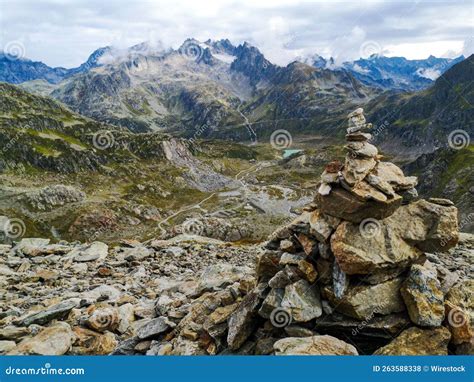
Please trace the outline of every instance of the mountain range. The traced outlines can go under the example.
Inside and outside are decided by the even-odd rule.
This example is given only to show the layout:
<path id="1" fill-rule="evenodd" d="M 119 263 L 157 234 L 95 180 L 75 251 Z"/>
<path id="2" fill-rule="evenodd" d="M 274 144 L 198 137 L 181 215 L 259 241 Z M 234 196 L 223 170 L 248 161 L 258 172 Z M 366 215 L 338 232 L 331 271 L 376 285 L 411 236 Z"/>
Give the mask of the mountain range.
<path id="1" fill-rule="evenodd" d="M 6 214 L 19 215 L 42 235 L 46 233 L 35 223 L 39 217 L 72 239 L 79 236 L 83 226 L 98 226 L 113 221 L 115 226 L 104 229 L 106 236 L 119 237 L 123 232 L 154 235 L 157 221 L 181 223 L 184 216 L 176 213 L 204 200 L 209 214 L 218 214 L 221 209 L 236 215 L 230 233 L 250 218 L 269 231 L 281 222 L 269 217 L 279 210 L 286 219 L 292 208 L 281 195 L 291 195 L 295 202 L 308 196 L 316 185 L 311 183 L 329 157 L 342 159 L 347 113 L 358 107 L 364 107 L 374 128 L 371 134 L 384 155 L 405 166 L 407 172 L 416 174 L 427 187 L 419 190 L 430 197 L 449 196 L 460 208 L 460 219 L 470 219 L 469 208 L 473 201 L 474 181 L 471 176 L 474 163 L 469 137 L 474 134 L 473 55 L 456 63 L 426 89 L 418 91 L 385 90 L 362 81 L 345 68 L 326 68 L 295 61 L 284 67 L 272 64 L 257 48 L 245 43 L 236 47 L 227 40 L 202 42 L 187 39 L 179 49 L 161 50 L 149 44 L 140 44 L 121 52 L 104 49 L 56 84 L 42 80 L 26 81 L 19 85 L 0 84 L 0 177 L 6 198 L 0 208 Z M 46 193 L 48 200 L 55 200 L 59 191 L 65 199 L 70 197 L 68 190 L 47 187 L 59 184 L 71 184 L 88 195 L 87 199 L 52 212 L 32 210 L 28 200 Z M 282 152 L 271 145 L 271 134 L 281 129 L 291 134 L 287 147 L 303 151 L 282 160 Z M 450 147 L 449 136 L 458 129 L 466 134 L 467 143 L 459 151 Z M 106 148 L 96 147 L 98 138 L 106 143 Z M 240 174 L 248 172 L 251 176 L 243 183 Z M 19 202 L 10 203 L 12 194 Z M 72 192 L 80 200 L 80 193 Z"/>
<path id="2" fill-rule="evenodd" d="M 350 72 L 363 83 L 385 89 L 395 89 L 407 91 L 425 89 L 437 78 L 452 66 L 466 58 L 462 56 L 453 59 L 430 56 L 426 59 L 410 60 L 403 57 L 387 57 L 375 54 L 367 58 L 362 58 L 337 65 L 332 57 L 327 59 L 315 54 L 299 58 L 296 60 L 318 68 L 333 69 L 344 69 Z M 145 42 L 126 49 L 119 50 L 108 46 L 95 50 L 84 63 L 75 68 L 68 69 L 61 67 L 52 68 L 41 62 L 32 61 L 26 58 L 16 59 L 11 59 L 8 55 L 0 54 L 0 81 L 17 84 L 33 80 L 43 80 L 54 84 L 77 73 L 85 72 L 131 53 L 144 54 L 151 53 L 150 48 L 152 44 Z M 202 49 L 211 48 L 215 58 L 229 62 L 234 61 L 237 48 L 227 39 L 215 41 L 209 40 L 203 43 L 195 41 Z M 167 51 L 166 50 L 158 48 L 154 53 Z M 244 46 L 249 44 L 244 42 Z M 185 44 L 189 43 L 190 39 Z"/>
<path id="3" fill-rule="evenodd" d="M 228 40 L 202 42 L 189 38 L 177 49 L 164 49 L 149 43 L 142 43 L 121 51 L 108 47 L 96 50 L 85 63 L 74 69 L 49 68 L 44 64 L 2 56 L 2 68 L 0 75 L 6 82 L 20 82 L 24 89 L 53 97 L 80 114 L 100 122 L 127 128 L 133 132 L 162 131 L 189 138 L 217 138 L 245 142 L 266 141 L 275 129 L 284 129 L 295 135 L 323 136 L 324 140 L 341 139 L 344 130 L 339 128 L 348 112 L 359 106 L 366 106 L 369 114 L 378 125 L 389 123 L 400 128 L 385 129 L 377 134 L 377 139 L 385 139 L 380 144 L 390 153 L 400 153 L 400 147 L 413 157 L 432 151 L 445 141 L 446 132 L 461 126 L 469 130 L 472 119 L 472 108 L 462 104 L 462 99 L 469 105 L 472 92 L 466 73 L 471 73 L 472 57 L 452 59 L 430 57 L 425 60 L 408 60 L 404 58 L 374 56 L 336 67 L 332 59 L 327 60 L 317 55 L 305 60 L 293 62 L 284 67 L 272 64 L 257 48 L 247 43 L 235 46 Z M 23 82 L 36 76 L 42 78 Z M 431 130 L 427 138 L 426 129 Z"/>
<path id="4" fill-rule="evenodd" d="M 363 59 L 363 58 L 350 62 L 344 62 L 341 67 L 351 72 L 357 79 L 365 84 L 381 88 L 385 90 L 415 91 L 424 89 L 428 87 L 441 75 L 451 67 L 465 59 L 462 55 L 454 59 L 446 58 L 438 58 L 431 55 L 426 59 L 410 60 L 403 57 L 388 57 L 376 54 L 372 54 L 369 58 Z M 337 67 L 333 58 L 326 59 L 316 54 L 305 58 L 304 62 L 319 68 L 335 68 Z"/>

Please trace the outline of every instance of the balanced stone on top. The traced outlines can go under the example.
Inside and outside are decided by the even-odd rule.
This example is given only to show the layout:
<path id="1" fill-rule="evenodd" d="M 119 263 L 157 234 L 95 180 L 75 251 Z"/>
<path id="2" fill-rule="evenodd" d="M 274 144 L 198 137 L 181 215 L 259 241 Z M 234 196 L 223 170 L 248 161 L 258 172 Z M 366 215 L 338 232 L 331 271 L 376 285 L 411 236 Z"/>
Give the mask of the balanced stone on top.
<path id="1" fill-rule="evenodd" d="M 348 127 L 347 132 L 348 134 L 352 134 L 363 130 L 364 129 L 369 129 L 373 126 L 370 124 L 366 124 L 366 120 L 362 108 L 359 108 L 349 114 L 348 117 Z"/>
<path id="2" fill-rule="evenodd" d="M 362 108 L 358 108 L 348 115 L 347 143 L 345 147 L 347 153 L 344 163 L 333 164 L 327 167 L 322 175 L 316 198 L 316 202 L 320 210 L 327 214 L 355 222 L 368 218 L 381 219 L 388 217 L 401 205 L 403 199 L 415 201 L 416 197 L 409 198 L 404 195 L 409 191 L 416 196 L 415 187 L 417 183 L 416 177 L 405 177 L 402 170 L 391 162 L 381 162 L 377 147 L 368 142 L 372 136 L 364 131 L 373 126 L 366 122 Z M 403 196 L 397 192 L 404 192 Z"/>

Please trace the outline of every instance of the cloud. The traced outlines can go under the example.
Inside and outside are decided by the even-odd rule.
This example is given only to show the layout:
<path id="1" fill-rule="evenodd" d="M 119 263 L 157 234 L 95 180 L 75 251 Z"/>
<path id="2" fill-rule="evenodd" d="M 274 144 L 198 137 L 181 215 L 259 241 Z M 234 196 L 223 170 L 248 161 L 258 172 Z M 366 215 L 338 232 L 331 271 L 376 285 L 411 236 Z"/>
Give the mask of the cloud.
<path id="1" fill-rule="evenodd" d="M 248 41 L 260 48 L 271 61 L 280 64 L 286 64 L 299 56 L 317 53 L 326 57 L 333 56 L 339 62 L 360 57 L 363 46 L 380 47 L 381 52 L 406 56 L 410 58 L 422 58 L 432 53 L 438 55 L 446 54 L 455 55 L 472 48 L 472 5 L 470 1 L 432 1 L 428 2 L 404 0 L 391 2 L 373 1 L 334 1 L 330 2 L 289 0 L 205 0 L 201 1 L 173 0 L 104 1 L 88 0 L 1 0 L 0 5 L 0 46 L 4 46 L 10 41 L 20 41 L 24 44 L 27 57 L 55 66 L 72 67 L 84 62 L 92 51 L 101 46 L 112 45 L 120 49 L 148 40 L 177 48 L 187 37 L 194 37 L 200 40 L 228 38 L 235 44 Z M 471 41 L 470 46 L 463 47 L 464 41 Z M 443 42 L 442 49 L 436 48 L 438 42 Z"/>

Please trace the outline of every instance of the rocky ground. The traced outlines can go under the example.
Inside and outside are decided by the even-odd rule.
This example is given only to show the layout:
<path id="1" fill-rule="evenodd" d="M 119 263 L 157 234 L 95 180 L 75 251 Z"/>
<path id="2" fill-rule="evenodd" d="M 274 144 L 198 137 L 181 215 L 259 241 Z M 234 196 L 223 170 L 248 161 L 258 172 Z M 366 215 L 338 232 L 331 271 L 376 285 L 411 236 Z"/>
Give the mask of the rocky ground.
<path id="1" fill-rule="evenodd" d="M 228 319 L 248 293 L 256 284 L 255 263 L 269 251 L 259 246 L 237 246 L 215 240 L 193 236 L 180 235 L 172 240 L 157 240 L 146 243 L 130 242 L 113 247 L 96 241 L 90 245 L 62 242 L 51 244 L 45 239 L 22 239 L 17 245 L 1 245 L 0 279 L 1 283 L 0 342 L 0 354 L 216 354 L 225 353 L 248 354 L 264 354 L 284 352 L 297 346 L 305 348 L 305 340 L 320 334 L 316 342 L 320 352 L 342 352 L 366 354 L 389 342 L 392 336 L 409 324 L 407 313 L 398 313 L 386 319 L 379 315 L 369 320 L 357 320 L 336 312 L 326 314 L 315 323 L 289 322 L 284 310 L 276 310 L 272 319 L 268 318 L 265 330 L 252 334 L 239 349 L 229 349 L 227 343 L 214 340 L 229 330 Z M 453 282 L 464 282 L 472 279 L 472 265 L 474 253 L 474 235 L 462 234 L 459 245 L 447 253 L 428 255 L 429 260 L 446 273 L 452 272 Z M 296 345 L 287 339 L 273 348 L 276 338 L 298 338 Z M 323 307 L 330 305 L 326 300 L 322 300 Z M 261 316 L 258 322 L 266 322 Z"/>
<path id="2" fill-rule="evenodd" d="M 112 248 L 101 242 L 87 244 L 61 242 L 51 245 L 47 239 L 22 239 L 16 246 L 4 245 L 0 247 L 2 261 L 0 267 L 1 291 L 0 352 L 10 354 L 107 354 L 112 352 L 141 353 L 147 352 L 156 336 L 177 324 L 188 312 L 193 304 L 200 296 L 212 294 L 217 290 L 226 292 L 228 301 L 237 301 L 246 288 L 250 288 L 254 282 L 254 264 L 259 252 L 259 247 L 232 247 L 221 241 L 192 236 L 179 235 L 172 240 L 155 240 L 148 243 L 128 242 Z"/>
<path id="3" fill-rule="evenodd" d="M 150 355 L 277 354 L 407 354 L 473 354 L 474 322 L 472 267 L 474 255 L 474 236 L 460 233 L 456 207 L 447 199 L 419 199 L 416 192 L 417 178 L 407 176 L 394 164 L 382 161 L 375 146 L 371 145 L 362 109 L 349 114 L 347 154 L 344 163 L 333 161 L 327 165 L 321 177 L 316 198 L 295 220 L 280 227 L 261 245 L 238 245 L 200 236 L 181 234 L 166 240 L 151 239 L 145 242 L 123 240 L 115 246 L 98 241 L 88 243 L 59 241 L 54 243 L 48 239 L 26 238 L 0 246 L 0 354 L 145 354 Z M 44 195 L 38 194 L 31 200 L 38 205 L 44 203 Z"/>
<path id="4" fill-rule="evenodd" d="M 391 337 L 410 325 L 407 313 L 398 313 L 387 319 L 382 316 L 373 316 L 368 320 L 357 320 L 336 312 L 326 314 L 315 323 L 289 322 L 285 310 L 276 310 L 272 319 L 268 318 L 265 330 L 252 334 L 240 348 L 231 350 L 225 342 L 215 340 L 228 331 L 228 318 L 256 283 L 255 264 L 267 251 L 260 246 L 237 246 L 211 239 L 181 235 L 172 240 L 158 240 L 147 243 L 129 242 L 112 248 L 98 241 L 89 245 L 63 242 L 53 244 L 41 239 L 23 239 L 17 245 L 1 245 L 0 278 L 1 282 L 0 343 L 0 354 L 218 354 L 225 353 L 248 354 L 266 354 L 294 350 L 295 344 L 286 340 L 273 347 L 278 337 L 298 338 L 297 345 L 310 352 L 305 346 L 305 339 L 321 334 L 316 342 L 320 352 L 334 352 L 368 354 L 390 341 Z M 472 265 L 474 253 L 474 235 L 462 234 L 459 245 L 447 253 L 428 255 L 429 260 L 447 275 L 450 270 L 456 283 L 472 280 Z M 322 300 L 323 307 L 329 305 L 328 301 Z"/>

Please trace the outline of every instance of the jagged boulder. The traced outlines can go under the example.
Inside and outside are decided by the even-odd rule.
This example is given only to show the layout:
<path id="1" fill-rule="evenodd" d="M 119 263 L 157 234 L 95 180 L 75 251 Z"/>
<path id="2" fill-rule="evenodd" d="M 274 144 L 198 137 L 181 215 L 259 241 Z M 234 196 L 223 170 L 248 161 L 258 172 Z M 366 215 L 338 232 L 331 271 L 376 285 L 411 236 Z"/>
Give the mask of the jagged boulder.
<path id="1" fill-rule="evenodd" d="M 452 206 L 447 206 L 431 203 L 425 200 L 419 201 L 402 206 L 391 216 L 381 221 L 372 219 L 356 224 L 348 222 L 342 222 L 331 237 L 331 248 L 342 270 L 349 274 L 368 274 L 375 271 L 386 270 L 391 272 L 401 268 L 405 268 L 420 256 L 424 250 L 445 251 L 455 244 L 458 239 L 457 209 Z"/>
<path id="2" fill-rule="evenodd" d="M 309 224 L 310 228 L 309 233 L 317 239 L 318 241 L 323 242 L 327 241 L 332 233 L 340 222 L 339 218 L 327 215 L 326 215 L 318 210 L 315 210 L 310 213 L 309 218 Z"/>
<path id="3" fill-rule="evenodd" d="M 343 173 L 344 180 L 351 186 L 354 186 L 358 182 L 362 181 L 375 167 L 377 163 L 375 159 L 371 157 L 367 158 L 359 158 L 350 154 L 349 153 L 346 157 Z"/>
<path id="4" fill-rule="evenodd" d="M 411 321 L 420 326 L 426 326 L 431 327 L 440 326 L 444 318 L 444 298 L 440 283 L 437 278 L 436 270 L 417 264 L 412 265 L 408 276 L 403 283 L 400 291 L 408 311 Z"/>
<path id="5" fill-rule="evenodd" d="M 361 285 L 348 288 L 342 298 L 337 298 L 334 292 L 333 288 L 327 286 L 323 290 L 323 296 L 330 301 L 337 311 L 352 317 L 362 320 L 370 318 L 375 314 L 387 314 L 404 311 L 406 309 L 399 291 L 403 279 L 397 278 L 375 285 Z"/>
<path id="6" fill-rule="evenodd" d="M 23 354 L 38 355 L 63 355 L 70 349 L 76 338 L 68 323 L 61 322 L 43 329 L 35 336 L 30 338 L 26 338 L 22 341 L 12 350 L 6 354 L 13 355 Z"/>
<path id="7" fill-rule="evenodd" d="M 320 211 L 328 215 L 340 218 L 351 222 L 358 223 L 367 218 L 383 219 L 393 214 L 398 207 L 400 207 L 402 200 L 402 196 L 396 196 L 390 199 L 380 197 L 380 193 L 374 188 L 369 185 L 364 191 L 362 184 L 355 192 L 352 190 L 347 190 L 341 187 L 334 187 L 328 195 L 317 194 L 315 201 Z"/>
<path id="8" fill-rule="evenodd" d="M 55 319 L 64 319 L 68 315 L 71 310 L 79 305 L 79 301 L 71 300 L 67 300 L 47 308 L 47 309 L 36 312 L 29 313 L 26 317 L 21 318 L 15 322 L 15 325 L 20 326 L 28 326 L 34 324 L 40 325 L 44 325 Z"/>
<path id="9" fill-rule="evenodd" d="M 441 327 L 433 329 L 423 329 L 416 327 L 411 327 L 411 328 L 404 330 L 400 335 L 387 345 L 375 351 L 374 355 L 447 355 L 447 349 L 451 336 L 449 330 L 444 327 Z"/>
<path id="10" fill-rule="evenodd" d="M 316 335 L 318 336 L 306 337 L 289 337 L 276 341 L 273 346 L 276 355 L 359 355 L 355 347 L 337 338 L 327 335 Z"/>
<path id="11" fill-rule="evenodd" d="M 397 269 L 404 268 L 407 266 L 421 255 L 421 251 L 411 246 L 407 243 L 399 236 L 393 233 L 393 228 L 382 221 L 366 221 L 365 224 L 355 224 L 347 221 L 340 224 L 331 238 L 331 249 L 341 269 L 348 274 L 370 274 L 376 271 L 384 271 L 392 274 Z M 373 229 L 368 231 L 369 224 L 373 225 Z"/>
<path id="12" fill-rule="evenodd" d="M 118 343 L 113 333 L 109 332 L 103 333 L 98 333 L 92 330 L 80 327 L 75 327 L 73 331 L 76 338 L 71 353 L 79 355 L 106 355 L 112 353 L 115 349 Z"/>
<path id="13" fill-rule="evenodd" d="M 420 200 L 401 207 L 392 216 L 386 220 L 386 224 L 389 225 L 396 234 L 410 244 L 425 252 L 444 252 L 456 245 L 459 238 L 459 231 L 457 215 L 457 208 L 448 201 L 436 199 L 431 201 Z"/>
<path id="14" fill-rule="evenodd" d="M 230 349 L 235 350 L 241 347 L 242 345 L 253 332 L 257 325 L 257 316 L 258 308 L 262 300 L 262 294 L 256 291 L 252 291 L 246 296 L 243 299 L 236 310 L 232 314 L 229 319 L 229 326 L 227 338 L 227 342 Z"/>
<path id="15" fill-rule="evenodd" d="M 304 280 L 300 280 L 295 283 L 286 286 L 281 306 L 289 311 L 292 318 L 295 322 L 307 322 L 322 315 L 322 310 L 319 292 L 316 286 L 310 284 Z"/>

